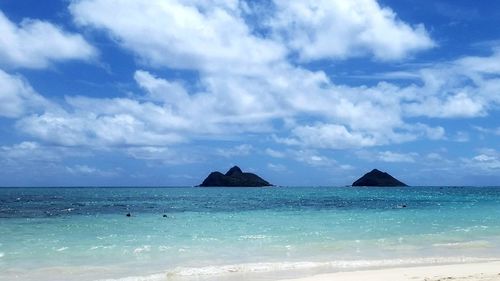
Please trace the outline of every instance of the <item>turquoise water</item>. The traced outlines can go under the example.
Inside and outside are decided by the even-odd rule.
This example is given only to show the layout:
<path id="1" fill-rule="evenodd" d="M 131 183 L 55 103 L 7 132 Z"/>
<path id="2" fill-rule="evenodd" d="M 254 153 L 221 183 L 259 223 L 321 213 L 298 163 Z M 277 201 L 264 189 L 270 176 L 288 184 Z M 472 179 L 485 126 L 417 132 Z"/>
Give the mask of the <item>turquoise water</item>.
<path id="1" fill-rule="evenodd" d="M 389 188 L 315 187 L 293 188 L 259 188 L 4 188 L 0 189 L 0 280 L 212 280 L 271 280 L 317 273 L 364 268 L 443 263 L 453 263 L 500 259 L 500 187 L 429 187 Z"/>

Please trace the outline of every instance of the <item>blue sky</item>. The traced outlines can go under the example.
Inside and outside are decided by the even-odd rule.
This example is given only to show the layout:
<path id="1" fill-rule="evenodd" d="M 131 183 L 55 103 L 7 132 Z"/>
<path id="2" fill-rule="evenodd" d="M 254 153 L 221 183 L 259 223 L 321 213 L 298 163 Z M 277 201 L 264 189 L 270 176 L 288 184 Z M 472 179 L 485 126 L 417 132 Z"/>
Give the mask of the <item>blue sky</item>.
<path id="1" fill-rule="evenodd" d="M 173 185 L 197 185 L 212 170 L 224 171 L 236 164 L 246 170 L 255 172 L 277 185 L 347 185 L 372 168 L 384 170 L 411 185 L 500 185 L 500 28 L 500 4 L 495 1 L 345 0 L 258 1 L 216 0 L 102 0 L 20 1 L 0 0 L 0 31 L 0 186 Z"/>

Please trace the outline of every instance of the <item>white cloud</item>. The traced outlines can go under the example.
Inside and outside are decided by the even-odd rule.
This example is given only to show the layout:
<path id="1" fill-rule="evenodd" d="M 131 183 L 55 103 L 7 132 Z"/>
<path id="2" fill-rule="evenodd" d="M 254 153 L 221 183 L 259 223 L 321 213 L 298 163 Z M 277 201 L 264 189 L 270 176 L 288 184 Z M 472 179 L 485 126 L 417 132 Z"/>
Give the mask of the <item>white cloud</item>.
<path id="1" fill-rule="evenodd" d="M 134 73 L 134 78 L 138 85 L 146 91 L 147 95 L 147 99 L 158 102 L 163 102 L 172 106 L 181 108 L 186 105 L 190 98 L 188 92 L 180 82 L 171 82 L 164 79 L 159 79 L 148 72 L 143 70 L 139 70 Z"/>
<path id="2" fill-rule="evenodd" d="M 281 60 L 285 54 L 285 49 L 279 44 L 253 35 L 251 30 L 246 24 L 241 16 L 241 11 L 237 1 L 220 1 L 214 0 L 204 1 L 148 0 L 132 0 L 124 2 L 117 0 L 81 0 L 73 2 L 70 6 L 70 10 L 74 17 L 77 24 L 105 30 L 125 48 L 131 50 L 145 63 L 157 66 L 166 66 L 174 68 L 200 69 L 207 71 L 229 70 L 233 72 L 248 72 L 260 70 L 261 65 Z"/>
<path id="3" fill-rule="evenodd" d="M 172 82 L 154 76 L 149 72 L 137 71 L 135 77 L 136 81 L 146 92 L 146 98 L 159 102 L 164 108 L 169 110 L 172 120 L 176 120 L 176 124 L 182 125 L 184 129 L 203 134 L 224 134 L 224 132 L 253 131 L 261 132 L 270 130 L 267 122 L 271 119 L 284 114 L 283 108 L 278 103 L 277 97 L 273 96 L 266 87 L 270 84 L 261 77 L 254 78 L 235 75 L 203 75 L 200 81 L 200 92 L 190 93 L 177 82 Z"/>
<path id="4" fill-rule="evenodd" d="M 320 123 L 312 125 L 297 126 L 291 130 L 291 137 L 283 138 L 275 138 L 280 143 L 296 146 L 325 149 L 350 149 L 370 147 L 396 143 L 401 143 L 415 140 L 419 138 L 425 138 L 434 140 L 444 138 L 444 129 L 441 127 L 431 127 L 420 123 L 409 125 L 405 124 L 400 126 L 390 126 L 384 127 L 383 121 L 374 119 L 370 122 L 380 127 L 368 128 L 364 128 L 356 130 L 349 130 L 345 125 Z M 349 121 L 344 124 L 349 125 Z"/>
<path id="5" fill-rule="evenodd" d="M 489 57 L 465 57 L 457 60 L 456 63 L 458 65 L 465 71 L 471 72 L 490 74 L 500 73 L 500 48 L 497 47 L 494 51 L 493 55 Z"/>
<path id="6" fill-rule="evenodd" d="M 317 151 L 308 149 L 304 149 L 306 150 L 298 150 L 290 151 L 290 152 L 294 157 L 296 161 L 304 163 L 308 165 L 317 167 L 326 166 L 333 166 L 337 164 L 336 161 L 325 156 L 320 155 Z"/>
<path id="7" fill-rule="evenodd" d="M 485 107 L 484 103 L 481 99 L 477 98 L 474 99 L 470 97 L 465 93 L 459 93 L 445 97 L 443 101 L 433 96 L 417 103 L 411 103 L 404 107 L 410 115 L 447 118 L 460 117 L 477 117 L 485 114 Z"/>
<path id="8" fill-rule="evenodd" d="M 78 175 L 87 176 L 91 175 L 94 176 L 109 177 L 118 175 L 118 171 L 107 171 L 86 165 L 77 165 L 73 166 L 68 166 L 66 167 L 66 171 L 74 175 Z"/>
<path id="9" fill-rule="evenodd" d="M 31 136 L 47 142 L 68 146 L 88 146 L 165 147 L 185 141 L 201 139 L 228 138 L 245 133 L 281 135 L 277 140 L 281 143 L 298 146 L 302 149 L 351 149 L 406 142 L 423 138 L 435 140 L 445 138 L 445 128 L 438 126 L 432 127 L 423 123 L 428 118 L 472 118 L 485 115 L 500 103 L 500 80 L 494 78 L 494 64 L 498 59 L 497 53 L 486 57 L 468 57 L 411 71 L 421 79 L 414 84 L 404 85 L 381 82 L 373 86 L 352 86 L 335 84 L 325 72 L 309 70 L 288 62 L 286 47 L 272 35 L 259 34 L 253 21 L 245 21 L 245 14 L 254 12 L 239 1 L 219 1 L 133 0 L 125 2 L 116 0 L 79 0 L 71 2 L 70 9 L 78 24 L 106 31 L 123 47 L 132 51 L 146 63 L 163 68 L 189 68 L 199 71 L 195 87 L 187 87 L 187 81 L 165 79 L 147 71 L 139 70 L 134 73 L 135 82 L 143 91 L 124 98 L 92 98 L 68 96 L 59 108 L 45 108 L 45 112 L 28 115 L 17 122 L 17 128 Z M 264 16 L 279 21 L 285 13 L 298 13 L 297 7 L 308 5 L 304 13 L 319 13 L 317 19 L 319 25 L 307 25 L 320 35 L 325 31 L 321 23 L 325 21 L 327 32 L 336 19 L 328 19 L 322 13 L 329 14 L 354 15 L 359 23 L 346 22 L 348 28 L 353 28 L 359 33 L 378 34 L 377 28 L 387 27 L 396 47 L 358 41 L 347 41 L 355 57 L 359 51 L 385 60 L 405 55 L 420 48 L 398 42 L 412 36 L 429 39 L 423 30 L 403 23 L 387 8 L 382 8 L 373 0 L 359 0 L 351 2 L 333 1 L 276 1 L 277 9 Z M 26 109 L 3 114 L 21 118 Z M 393 52 L 396 57 L 386 57 L 378 48 Z M 367 7 L 358 7 L 352 3 L 363 3 Z M 310 9 L 315 5 L 319 8 L 315 12 Z M 310 16 L 302 20 L 315 21 Z M 479 64 L 492 66 L 481 68 Z"/>
<path id="10" fill-rule="evenodd" d="M 414 153 L 399 153 L 388 151 L 378 152 L 378 159 L 384 162 L 404 163 L 404 162 L 408 163 L 412 163 L 415 162 L 414 156 L 418 156 Z"/>
<path id="11" fill-rule="evenodd" d="M 369 161 L 377 161 L 393 163 L 412 163 L 416 162 L 416 159 L 420 154 L 412 152 L 406 153 L 402 153 L 390 151 L 379 151 L 379 152 L 364 150 L 360 150 L 356 151 L 356 155 L 361 159 Z"/>
<path id="12" fill-rule="evenodd" d="M 63 151 L 60 149 L 53 149 L 46 147 L 42 146 L 36 142 L 32 142 L 27 141 L 9 146 L 0 146 L 0 158 L 7 161 L 46 161 L 50 162 L 62 160 Z"/>
<path id="13" fill-rule="evenodd" d="M 423 159 L 418 163 L 420 164 L 424 164 L 424 165 L 432 167 L 431 170 L 435 171 L 438 170 L 449 170 L 456 169 L 459 165 L 455 162 L 456 160 L 455 159 L 451 160 L 446 157 L 440 153 L 436 152 L 432 152 L 425 155 L 425 159 Z"/>
<path id="14" fill-rule="evenodd" d="M 486 174 L 497 174 L 500 169 L 500 152 L 493 149 L 482 149 L 479 154 L 471 158 L 466 158 L 462 159 L 464 166 L 469 169 L 473 169 L 476 172 Z"/>
<path id="15" fill-rule="evenodd" d="M 167 147 L 166 147 L 165 147 L 143 146 L 145 147 L 132 147 L 127 149 L 127 153 L 134 158 L 144 160 L 161 160 L 168 159 L 172 158 L 173 154 L 173 152 Z"/>
<path id="16" fill-rule="evenodd" d="M 277 11 L 273 18 L 269 20 L 271 25 L 278 33 L 281 38 L 294 50 L 298 53 L 301 59 L 307 61 L 328 58 L 339 59 L 367 55 L 372 55 L 379 60 L 388 60 L 401 59 L 414 52 L 431 48 L 436 45 L 429 36 L 423 25 L 419 24 L 413 27 L 397 18 L 396 14 L 388 7 L 381 7 L 376 0 L 310 0 L 300 1 L 274 0 Z"/>
<path id="17" fill-rule="evenodd" d="M 479 154 L 481 155 L 478 155 L 474 157 L 473 156 L 473 160 L 480 162 L 490 162 L 495 160 L 496 158 L 492 156 L 490 156 L 483 154 Z"/>
<path id="18" fill-rule="evenodd" d="M 152 66 L 156 70 L 137 70 L 133 77 L 140 91 L 121 98 L 110 98 L 67 96 L 62 102 L 49 101 L 38 93 L 19 75 L 8 74 L 0 70 L 0 116 L 18 119 L 15 128 L 38 141 L 0 147 L 2 161 L 60 161 L 69 150 L 101 149 L 123 153 L 132 158 L 147 161 L 148 165 L 190 163 L 205 161 L 206 147 L 201 151 L 190 142 L 202 139 L 230 139 L 256 133 L 263 142 L 275 135 L 278 142 L 292 147 L 278 150 L 268 149 L 261 152 L 275 158 L 289 157 L 308 165 L 330 169 L 352 169 L 351 165 L 340 165 L 321 149 L 360 149 L 425 139 L 465 140 L 464 135 L 445 135 L 446 130 L 438 124 L 445 119 L 484 117 L 498 110 L 500 103 L 500 53 L 497 49 L 489 56 L 471 56 L 425 66 L 413 66 L 391 73 L 381 74 L 375 79 L 388 80 L 374 85 L 343 85 L 335 83 L 335 71 L 310 70 L 299 63 L 317 60 L 365 57 L 386 60 L 404 59 L 416 52 L 433 47 L 434 43 L 423 26 L 407 24 L 388 8 L 381 7 L 375 0 L 275 1 L 276 7 L 260 15 L 242 0 L 129 0 L 74 0 L 69 8 L 79 27 L 105 32 L 117 43 L 135 56 L 144 69 Z M 26 20 L 17 26 L 0 14 L 0 30 L 4 30 L 6 46 L 0 50 L 0 66 L 11 68 L 44 68 L 55 62 L 72 59 L 88 60 L 94 58 L 97 52 L 80 36 L 44 21 Z M 422 154 L 382 151 L 369 154 L 372 160 L 397 163 L 417 163 L 434 168 L 471 169 L 498 173 L 500 159 L 497 154 L 482 151 L 460 163 L 454 163 L 438 154 Z M 246 155 L 259 150 L 246 143 L 226 150 L 215 148 L 208 153 L 230 157 Z M 171 68 L 191 69 L 190 80 L 163 78 L 160 73 L 172 74 Z M 86 175 L 107 172 L 85 165 L 67 166 L 66 171 Z M 268 169 L 278 171 L 287 170 L 282 164 L 268 163 Z M 46 45 L 40 44 L 40 38 L 50 38 Z M 498 127 L 487 131 L 500 135 Z M 189 150 L 182 147 L 181 142 L 189 142 Z"/>
<path id="19" fill-rule="evenodd" d="M 18 25 L 12 22 L 0 11 L 0 43 L 0 64 L 11 67 L 38 68 L 44 68 L 50 65 L 51 62 L 55 62 L 69 60 L 88 60 L 94 58 L 98 52 L 80 35 L 66 32 L 57 26 L 45 21 L 30 19 L 25 19 Z"/>
<path id="20" fill-rule="evenodd" d="M 186 68 L 212 72 L 251 73 L 260 72 L 265 65 L 282 61 L 290 51 L 299 53 L 300 57 L 305 60 L 328 58 L 344 58 L 365 55 L 370 55 L 382 60 L 402 59 L 412 53 L 430 48 L 435 45 L 422 24 L 411 26 L 398 18 L 390 8 L 382 7 L 374 0 L 345 1 L 341 0 L 301 1 L 274 0 L 274 7 L 267 7 L 264 13 L 259 9 L 252 9 L 255 5 L 250 5 L 245 1 L 192 0 L 188 1 L 168 0 L 132 0 L 124 2 L 117 0 L 74 0 L 70 6 L 70 10 L 77 25 L 104 30 L 123 47 L 134 52 L 144 63 L 156 66 L 167 66 L 173 68 Z M 260 34 L 254 30 L 261 26 L 272 30 L 268 34 Z M 256 18 L 256 22 L 245 20 L 248 15 Z"/>
<path id="21" fill-rule="evenodd" d="M 34 91 L 30 85 L 23 79 L 19 76 L 14 76 L 7 73 L 0 69 L 0 117 L 17 118 L 33 110 L 41 109 L 49 104 L 44 98 Z"/>
<path id="22" fill-rule="evenodd" d="M 475 56 L 470 56 L 455 60 L 420 69 L 416 72 L 420 75 L 422 86 L 418 87 L 413 85 L 407 88 L 407 95 L 402 101 L 402 109 L 404 114 L 409 117 L 414 117 L 421 116 L 439 118 L 472 118 L 485 116 L 500 103 L 500 80 L 497 76 L 500 72 L 494 65 L 500 63 L 500 56 L 498 51 L 494 51 L 492 55 L 479 57 Z"/>
<path id="23" fill-rule="evenodd" d="M 337 149 L 366 147 L 411 141 L 419 138 L 444 139 L 445 130 L 441 127 L 433 127 L 420 123 L 406 123 L 405 118 L 417 115 L 408 109 L 416 104 L 422 108 L 418 115 L 432 117 L 436 115 L 425 103 L 434 96 L 446 97 L 440 90 L 442 86 L 433 87 L 428 79 L 420 88 L 414 85 L 400 87 L 387 83 L 381 83 L 373 87 L 351 87 L 332 84 L 322 72 L 313 72 L 291 66 L 284 63 L 269 68 L 262 76 L 248 77 L 212 74 L 202 75 L 197 92 L 189 92 L 180 82 L 163 79 L 144 71 L 136 71 L 135 80 L 146 95 L 111 99 L 66 97 L 68 110 L 30 116 L 18 122 L 19 128 L 35 137 L 68 145 L 128 145 L 151 146 L 166 145 L 193 138 L 229 136 L 249 132 L 261 133 L 274 131 L 273 121 L 307 117 L 317 121 L 315 125 L 295 123 L 285 128 L 292 135 L 279 138 L 282 143 L 320 148 Z M 447 107 L 441 104 L 439 110 Z M 473 91 L 480 92 L 479 88 Z"/>
<path id="24" fill-rule="evenodd" d="M 110 99 L 68 98 L 69 104 L 73 106 L 73 112 L 67 112 L 60 110 L 56 112 L 48 112 L 41 115 L 32 115 L 19 120 L 16 125 L 23 132 L 48 142 L 66 146 L 111 146 L 130 145 L 134 146 L 153 145 L 164 145 L 180 142 L 184 137 L 164 128 L 171 123 L 175 123 L 175 119 L 166 124 L 160 124 L 162 120 L 168 121 L 168 112 L 155 105 L 127 99 Z M 155 117 L 159 119 L 151 120 Z"/>
<path id="25" fill-rule="evenodd" d="M 291 133 L 295 136 L 295 138 L 283 139 L 280 141 L 286 144 L 297 145 L 302 145 L 319 148 L 338 149 L 372 146 L 380 144 L 382 140 L 377 140 L 374 136 L 366 135 L 362 133 L 348 131 L 344 126 L 333 124 L 318 124 L 313 126 L 302 126 L 294 128 Z"/>
<path id="26" fill-rule="evenodd" d="M 149 146 L 138 146 L 136 147 L 129 147 L 124 149 L 126 154 L 136 159 L 143 160 L 150 162 L 156 162 L 169 165 L 180 165 L 201 162 L 203 159 L 200 152 L 196 151 L 192 148 L 188 150 L 183 150 L 178 148 L 174 149 L 169 147 Z"/>
<path id="27" fill-rule="evenodd" d="M 445 139 L 445 130 L 442 126 L 432 127 L 428 125 L 420 123 L 415 123 L 417 124 L 405 125 L 404 127 L 409 133 L 411 135 L 406 137 L 408 138 L 404 141 L 408 141 L 420 137 L 426 138 L 432 140 L 438 140 Z"/>
<path id="28" fill-rule="evenodd" d="M 302 57 L 310 59 L 336 57 L 347 57 L 370 54 L 379 59 L 399 59 L 415 51 L 432 47 L 433 43 L 422 26 L 412 27 L 396 17 L 395 13 L 388 8 L 383 8 L 375 0 L 339 1 L 275 1 L 275 10 L 258 17 L 276 33 L 269 35 L 255 33 L 253 23 L 245 20 L 246 14 L 255 12 L 242 1 L 189 1 L 185 2 L 161 0 L 152 1 L 136 0 L 125 3 L 114 0 L 81 0 L 72 2 L 70 9 L 77 23 L 84 26 L 105 30 L 125 48 L 131 50 L 147 64 L 176 68 L 190 68 L 201 71 L 198 92 L 189 92 L 180 81 L 171 81 L 157 77 L 147 71 L 136 71 L 135 80 L 146 92 L 145 98 L 166 110 L 172 124 L 163 126 L 163 132 L 174 132 L 184 135 L 193 133 L 209 135 L 234 134 L 242 132 L 268 132 L 273 130 L 272 120 L 301 116 L 312 116 L 319 125 L 298 124 L 291 130 L 292 136 L 280 139 L 285 143 L 335 149 L 363 147 L 414 140 L 418 137 L 442 138 L 443 128 L 433 128 L 420 124 L 405 124 L 405 116 L 425 116 L 434 117 L 475 116 L 484 112 L 484 107 L 464 92 L 444 96 L 439 88 L 432 88 L 430 80 L 424 76 L 424 86 L 401 87 L 387 83 L 381 83 L 373 87 L 352 87 L 333 84 L 322 71 L 315 72 L 291 65 L 286 59 L 287 49 L 300 50 Z M 274 36 L 278 33 L 293 44 L 287 45 Z M 109 17 L 110 10 L 115 15 L 127 15 Z"/>
<path id="29" fill-rule="evenodd" d="M 264 132 L 270 130 L 270 121 L 281 113 L 275 111 L 282 109 L 271 95 L 264 90 L 264 85 L 243 81 L 238 77 L 229 77 L 225 80 L 208 77 L 204 84 L 208 92 L 189 94 L 179 83 L 157 78 L 145 71 L 138 71 L 134 77 L 147 95 L 124 98 L 108 98 L 66 97 L 64 106 L 46 111 L 41 114 L 27 116 L 17 122 L 17 128 L 30 135 L 48 142 L 69 146 L 118 146 L 122 145 L 143 146 L 162 146 L 180 142 L 195 137 L 217 135 L 233 135 L 239 132 Z M 256 91 L 262 93 L 262 97 L 257 97 L 252 93 Z"/>

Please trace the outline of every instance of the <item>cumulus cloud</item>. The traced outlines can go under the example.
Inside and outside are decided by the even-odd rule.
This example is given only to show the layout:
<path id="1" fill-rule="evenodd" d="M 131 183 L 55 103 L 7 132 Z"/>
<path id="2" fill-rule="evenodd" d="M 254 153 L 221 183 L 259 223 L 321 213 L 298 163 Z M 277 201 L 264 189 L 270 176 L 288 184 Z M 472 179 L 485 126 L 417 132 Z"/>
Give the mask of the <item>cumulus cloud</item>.
<path id="1" fill-rule="evenodd" d="M 170 81 L 163 79 L 159 79 L 150 73 L 142 70 L 137 70 L 134 75 L 134 79 L 140 87 L 146 91 L 146 99 L 157 102 L 162 102 L 170 106 L 175 107 L 182 107 L 186 105 L 190 98 L 188 93 L 184 86 L 180 82 L 174 81 Z"/>
<path id="2" fill-rule="evenodd" d="M 70 10 L 79 25 L 105 30 L 125 48 L 133 51 L 143 62 L 156 66 L 166 66 L 176 68 L 201 69 L 207 71 L 220 70 L 241 71 L 248 72 L 253 69 L 258 70 L 262 64 L 270 63 L 282 59 L 285 54 L 285 50 L 280 44 L 252 35 L 252 31 L 241 16 L 241 10 L 237 1 L 219 1 L 215 0 L 205 1 L 147 0 L 120 1 L 116 0 L 80 0 L 73 2 L 70 6 Z"/>
<path id="3" fill-rule="evenodd" d="M 472 98 L 466 93 L 461 92 L 459 93 L 450 95 L 441 100 L 435 96 L 427 98 L 424 102 L 408 103 L 405 108 L 409 115 L 436 117 L 444 118 L 463 117 L 477 117 L 485 114 L 485 102 L 480 98 Z"/>
<path id="4" fill-rule="evenodd" d="M 23 132 L 40 140 L 66 146 L 97 146 L 163 147 L 195 139 L 224 137 L 247 133 L 265 134 L 274 133 L 278 142 L 306 149 L 354 149 L 406 142 L 422 138 L 435 140 L 445 138 L 445 127 L 425 125 L 426 118 L 472 118 L 487 115 L 494 104 L 500 104 L 500 80 L 494 76 L 498 53 L 482 57 L 466 57 L 413 71 L 419 81 L 408 85 L 382 82 L 372 86 L 348 86 L 334 83 L 325 72 L 294 64 L 289 61 L 289 54 L 299 51 L 292 45 L 298 29 L 312 30 L 310 48 L 319 48 L 314 58 L 304 46 L 303 59 L 321 59 L 342 56 L 342 53 L 321 53 L 322 37 L 330 34 L 352 54 L 347 56 L 370 55 L 380 59 L 398 59 L 415 51 L 431 47 L 433 43 L 423 28 L 405 23 L 391 11 L 372 0 L 342 1 L 274 1 L 275 9 L 265 16 L 269 33 L 255 31 L 259 27 L 246 17 L 254 11 L 239 1 L 219 1 L 133 0 L 124 2 L 116 0 L 78 0 L 71 3 L 70 10 L 78 25 L 104 31 L 124 48 L 131 51 L 147 65 L 162 68 L 185 68 L 198 70 L 196 87 L 188 87 L 186 81 L 163 78 L 151 71 L 137 70 L 132 76 L 142 92 L 119 98 L 95 98 L 67 96 L 61 106 L 26 115 L 26 107 L 9 106 L 3 109 L 3 116 L 21 117 L 15 126 Z M 291 34 L 282 34 L 287 19 Z M 338 25 L 340 20 L 345 20 L 346 35 Z M 291 45 L 285 44 L 281 36 L 290 36 Z M 296 18 L 302 6 L 305 17 Z M 4 94 L 20 98 L 22 94 Z M 392 42 L 383 41 L 390 36 Z M 137 151 L 129 155 L 142 155 Z M 390 57 L 383 50 L 395 55 Z"/>
<path id="5" fill-rule="evenodd" d="M 255 85 L 263 95 L 259 101 L 252 93 L 253 88 L 247 88 L 251 83 L 228 79 L 227 84 L 217 79 L 207 78 L 206 91 L 198 93 L 188 94 L 180 84 L 155 77 L 148 72 L 138 71 L 135 76 L 138 85 L 144 89 L 145 95 L 126 98 L 94 98 L 67 96 L 64 105 L 52 110 L 48 110 L 40 114 L 35 114 L 24 117 L 17 122 L 17 128 L 30 135 L 48 142 L 69 146 L 162 146 L 176 143 L 203 135 L 231 135 L 241 132 L 264 132 L 270 130 L 269 122 L 280 113 L 275 112 L 283 109 L 275 104 L 274 98 L 260 85 Z M 270 102 L 259 106 L 261 102 L 266 100 L 267 95 Z"/>
<path id="6" fill-rule="evenodd" d="M 277 138 L 278 142 L 290 145 L 311 147 L 325 149 L 351 149 L 378 146 L 397 143 L 401 143 L 415 140 L 419 138 L 434 139 L 443 139 L 445 130 L 441 127 L 431 127 L 423 124 L 405 125 L 394 127 L 382 127 L 370 129 L 356 130 L 349 130 L 345 125 L 318 123 L 313 125 L 298 126 L 291 130 L 291 137 L 283 138 Z M 384 124 L 374 120 L 373 123 L 378 124 Z"/>
<path id="7" fill-rule="evenodd" d="M 157 103 L 162 104 L 164 108 L 168 109 L 175 118 L 175 124 L 189 130 L 207 134 L 224 134 L 224 132 L 253 131 L 262 132 L 270 129 L 267 123 L 271 119 L 285 114 L 283 107 L 278 104 L 278 97 L 274 96 L 267 87 L 270 83 L 260 77 L 245 77 L 238 75 L 206 75 L 200 78 L 200 92 L 189 92 L 179 83 L 157 77 L 147 71 L 137 71 L 135 75 L 136 81 L 146 93 L 145 98 Z"/>
<path id="8" fill-rule="evenodd" d="M 319 148 L 338 149 L 362 147 L 373 146 L 378 144 L 382 144 L 382 140 L 378 140 L 373 136 L 367 135 L 357 132 L 350 132 L 343 125 L 329 124 L 319 124 L 312 126 L 300 126 L 293 129 L 292 134 L 296 137 L 279 140 L 283 143 L 292 145 L 296 144 Z"/>
<path id="9" fill-rule="evenodd" d="M 276 8 L 276 15 L 269 20 L 271 26 L 288 46 L 299 54 L 300 58 L 305 61 L 324 59 L 339 59 L 367 55 L 371 55 L 380 60 L 387 60 L 402 59 L 414 52 L 432 48 L 435 44 L 422 24 L 412 26 L 399 19 L 393 10 L 387 7 L 381 7 L 376 0 L 353 0 L 349 1 L 339 0 L 314 0 L 298 1 L 274 0 Z"/>
<path id="10" fill-rule="evenodd" d="M 297 52 L 303 60 L 312 60 L 325 58 L 343 58 L 367 55 L 383 60 L 401 59 L 415 52 L 430 48 L 435 45 L 422 24 L 412 26 L 399 19 L 390 8 L 382 7 L 374 0 L 344 1 L 340 0 L 304 1 L 273 1 L 273 8 L 267 8 L 268 12 L 263 13 L 245 1 L 194 0 L 190 1 L 164 0 L 135 0 L 126 2 L 115 0 L 74 0 L 70 6 L 70 10 L 77 24 L 106 31 L 123 47 L 132 51 L 146 64 L 176 68 L 185 68 L 206 71 L 226 71 L 247 73 L 261 71 L 263 66 L 280 61 L 291 52 Z M 269 32 L 260 33 L 255 30 L 259 28 L 259 23 L 248 24 L 247 16 L 256 18 Z"/>
<path id="11" fill-rule="evenodd" d="M 169 118 L 169 112 L 158 106 L 148 103 L 141 103 L 137 101 L 128 99 L 96 99 L 80 97 L 67 98 L 68 104 L 72 107 L 72 111 L 68 112 L 62 109 L 53 112 L 49 112 L 39 115 L 32 115 L 19 120 L 16 125 L 18 129 L 30 135 L 51 143 L 67 146 L 111 146 L 128 145 L 132 146 L 151 145 L 165 145 L 181 141 L 183 137 L 170 130 L 164 130 L 171 124 L 179 125 Z M 162 120 L 166 121 L 166 124 L 161 124 Z"/>
<path id="12" fill-rule="evenodd" d="M 0 117 L 15 118 L 20 117 L 29 112 L 39 110 L 49 105 L 49 102 L 44 98 L 33 90 L 31 86 L 21 76 L 8 74 L 0 69 Z"/>
<path id="13" fill-rule="evenodd" d="M 18 144 L 0 146 L 0 158 L 7 161 L 46 161 L 50 162 L 62 160 L 62 152 L 58 149 L 50 149 L 41 145 L 36 142 L 25 141 Z"/>
<path id="14" fill-rule="evenodd" d="M 2 35 L 0 38 L 0 64 L 10 67 L 18 68 L 44 68 L 48 66 L 53 62 L 69 60 L 88 60 L 94 58 L 98 52 L 80 35 L 66 32 L 59 27 L 48 22 L 34 19 L 24 19 L 19 25 L 12 22 L 0 11 L 0 32 Z"/>
<path id="15" fill-rule="evenodd" d="M 197 1 L 135 0 L 124 3 L 113 0 L 78 0 L 71 3 L 70 10 L 77 24 L 105 31 L 123 47 L 135 53 L 143 63 L 158 67 L 187 68 L 201 71 L 199 82 L 200 90 L 190 93 L 182 83 L 159 78 L 149 72 L 140 70 L 135 73 L 135 80 L 146 92 L 145 98 L 167 111 L 172 124 L 164 125 L 165 131 L 181 131 L 185 134 L 196 130 L 199 134 L 216 134 L 273 131 L 273 120 L 305 115 L 313 115 L 323 119 L 324 125 L 300 125 L 292 130 L 292 137 L 284 140 L 285 144 L 299 142 L 317 147 L 336 149 L 379 145 L 394 141 L 398 142 L 411 139 L 408 135 L 394 132 L 405 126 L 401 113 L 401 100 L 405 90 L 385 82 L 371 88 L 334 85 L 323 71 L 312 71 L 289 64 L 287 55 L 300 49 L 302 57 L 312 59 L 357 55 L 372 55 L 380 59 L 402 58 L 412 52 L 429 48 L 434 44 L 422 26 L 411 26 L 403 22 L 388 8 L 383 8 L 374 0 L 363 0 L 348 3 L 344 1 L 274 1 L 274 10 L 264 15 L 257 15 L 272 32 L 257 33 L 255 23 L 247 20 L 246 16 L 256 12 L 243 1 Z M 314 40 L 297 43 L 302 34 L 310 34 Z M 338 53 L 324 53 L 322 44 L 327 44 Z M 284 43 L 282 36 L 286 36 L 291 45 Z M 326 42 L 335 37 L 334 44 Z"/>
<path id="16" fill-rule="evenodd" d="M 41 139 L 67 145 L 130 145 L 161 146 L 195 138 L 231 135 L 243 133 L 265 133 L 276 131 L 275 121 L 293 118 L 315 120 L 314 124 L 299 121 L 282 128 L 285 135 L 275 139 L 281 143 L 327 149 L 359 148 L 411 141 L 421 138 L 440 139 L 445 138 L 445 128 L 438 126 L 432 127 L 423 123 L 408 120 L 414 117 L 443 118 L 471 118 L 485 115 L 498 96 L 497 92 L 484 90 L 485 83 L 489 85 L 497 83 L 486 76 L 477 84 L 464 84 L 464 71 L 455 65 L 444 75 L 440 74 L 441 66 L 421 70 L 423 84 L 403 86 L 383 82 L 371 87 L 352 87 L 334 84 L 321 72 L 314 72 L 284 63 L 270 67 L 264 74 L 252 76 L 208 74 L 200 77 L 198 89 L 189 91 L 181 82 L 164 79 L 142 70 L 136 72 L 134 78 L 145 93 L 126 98 L 107 98 L 66 97 L 65 110 L 51 111 L 21 119 L 18 123 L 18 128 L 31 135 Z M 477 101 L 487 105 L 475 107 Z"/>

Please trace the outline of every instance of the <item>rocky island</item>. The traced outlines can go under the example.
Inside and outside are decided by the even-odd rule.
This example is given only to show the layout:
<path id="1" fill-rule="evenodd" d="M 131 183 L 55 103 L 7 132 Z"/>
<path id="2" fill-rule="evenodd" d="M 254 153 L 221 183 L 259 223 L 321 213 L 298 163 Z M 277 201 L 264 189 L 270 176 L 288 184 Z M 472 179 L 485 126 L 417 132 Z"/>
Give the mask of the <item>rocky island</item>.
<path id="1" fill-rule="evenodd" d="M 374 168 L 371 172 L 367 173 L 352 184 L 352 186 L 369 186 L 390 187 L 394 187 L 407 186 L 406 184 L 398 180 L 389 174 L 385 172 L 380 171 Z"/>
<path id="2" fill-rule="evenodd" d="M 251 173 L 244 172 L 237 166 L 233 166 L 225 175 L 217 171 L 210 173 L 208 177 L 198 186 L 202 187 L 259 187 L 272 186 L 271 184 L 255 174 Z"/>

